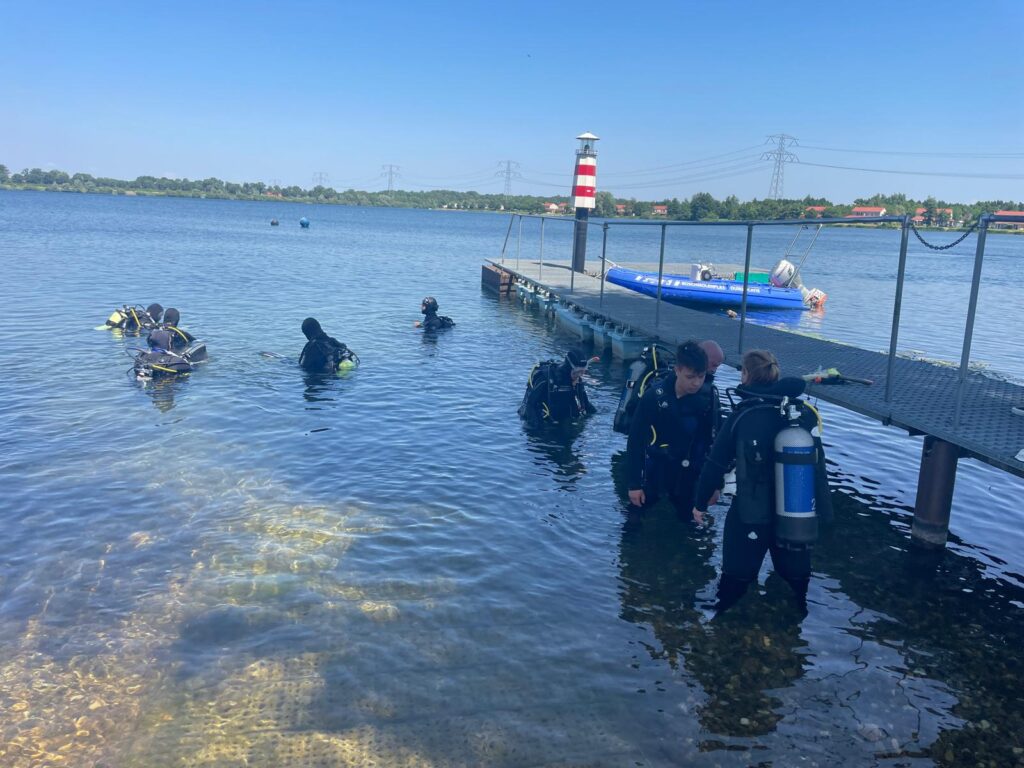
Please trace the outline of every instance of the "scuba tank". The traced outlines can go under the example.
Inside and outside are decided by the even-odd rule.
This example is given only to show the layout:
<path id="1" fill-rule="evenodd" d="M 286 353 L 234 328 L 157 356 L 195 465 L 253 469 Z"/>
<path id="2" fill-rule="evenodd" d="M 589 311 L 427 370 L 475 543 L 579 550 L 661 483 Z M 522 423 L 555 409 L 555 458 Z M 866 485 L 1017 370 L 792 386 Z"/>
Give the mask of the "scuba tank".
<path id="1" fill-rule="evenodd" d="M 651 344 L 643 349 L 639 358 L 630 365 L 627 380 L 623 388 L 613 421 L 613 430 L 625 434 L 629 433 L 631 421 L 641 398 L 649 385 L 659 376 L 669 372 L 672 367 L 670 352 L 657 344 Z"/>
<path id="2" fill-rule="evenodd" d="M 788 422 L 777 434 L 774 441 L 775 461 L 775 539 L 778 546 L 790 549 L 803 549 L 811 546 L 818 540 L 818 520 L 816 506 L 816 476 L 817 452 L 815 440 L 811 433 L 799 424 L 800 410 L 795 403 L 783 403 L 783 412 Z"/>

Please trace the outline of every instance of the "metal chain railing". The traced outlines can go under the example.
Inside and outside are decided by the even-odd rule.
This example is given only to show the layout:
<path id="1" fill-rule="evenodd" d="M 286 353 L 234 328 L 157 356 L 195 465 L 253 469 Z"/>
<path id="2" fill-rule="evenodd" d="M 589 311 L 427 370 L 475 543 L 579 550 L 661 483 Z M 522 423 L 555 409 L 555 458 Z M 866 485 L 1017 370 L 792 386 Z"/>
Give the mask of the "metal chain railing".
<path id="1" fill-rule="evenodd" d="M 979 221 L 976 221 L 963 235 L 953 242 L 949 244 L 941 246 L 933 245 L 924 240 L 924 239 L 912 221 L 910 227 L 919 241 L 927 248 L 937 251 L 947 250 L 953 248 L 967 238 L 979 225 Z"/>

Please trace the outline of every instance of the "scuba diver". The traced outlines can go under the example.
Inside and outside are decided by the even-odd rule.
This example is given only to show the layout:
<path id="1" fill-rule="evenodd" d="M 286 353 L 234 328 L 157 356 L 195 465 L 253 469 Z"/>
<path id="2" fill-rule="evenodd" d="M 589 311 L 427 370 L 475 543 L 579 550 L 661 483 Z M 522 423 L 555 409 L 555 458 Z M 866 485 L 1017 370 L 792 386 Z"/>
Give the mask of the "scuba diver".
<path id="1" fill-rule="evenodd" d="M 567 352 L 563 361 L 551 360 L 536 364 L 530 373 L 523 399 L 518 410 L 519 416 L 531 427 L 572 422 L 584 416 L 594 414 L 596 410 L 589 400 L 582 377 L 590 363 L 600 358 L 585 358 L 582 352 L 574 349 Z"/>
<path id="2" fill-rule="evenodd" d="M 208 355 L 205 342 L 196 340 L 190 333 L 179 328 L 180 314 L 176 308 L 167 308 L 163 313 L 163 323 L 147 336 L 148 350 L 137 349 L 132 350 L 135 354 L 134 370 L 137 377 L 143 379 L 156 379 L 184 375 L 192 372 L 196 363 L 207 361 Z"/>
<path id="3" fill-rule="evenodd" d="M 436 331 L 453 327 L 455 323 L 450 317 L 438 315 L 438 303 L 435 298 L 431 296 L 426 296 L 421 303 L 421 312 L 424 316 L 424 319 L 415 323 L 413 327 L 421 327 L 426 331 Z"/>
<path id="4" fill-rule="evenodd" d="M 699 342 L 699 346 L 704 350 L 708 361 L 707 365 L 706 382 L 713 384 L 715 375 L 718 369 L 725 359 L 725 354 L 720 345 L 713 340 L 708 339 Z"/>
<path id="5" fill-rule="evenodd" d="M 179 352 L 186 349 L 195 342 L 195 338 L 186 331 L 179 328 L 180 314 L 176 308 L 167 308 L 163 314 L 163 322 L 154 330 L 150 333 L 147 339 L 148 345 L 152 348 L 159 348 L 166 351 Z"/>
<path id="6" fill-rule="evenodd" d="M 738 601 L 756 578 L 765 554 L 770 551 L 775 571 L 791 585 L 798 606 L 805 611 L 810 572 L 810 552 L 818 537 L 818 520 L 831 521 L 831 503 L 817 411 L 802 398 L 806 383 L 798 377 L 779 378 L 779 364 L 770 351 L 752 349 L 743 356 L 740 385 L 736 391 L 740 398 L 717 437 L 698 480 L 692 516 L 699 525 L 708 507 L 717 497 L 725 472 L 736 465 L 736 491 L 725 520 L 722 573 L 718 589 L 717 611 L 723 611 Z"/>
<path id="7" fill-rule="evenodd" d="M 634 509 L 647 509 L 654 505 L 663 491 L 667 493 L 680 519 L 688 520 L 693 506 L 694 492 L 706 455 L 712 444 L 719 416 L 717 389 L 707 381 L 708 356 L 696 341 L 688 341 L 679 345 L 671 372 L 648 385 L 633 414 L 628 434 L 626 460 L 629 501 Z"/>
<path id="8" fill-rule="evenodd" d="M 126 333 L 138 333 L 143 330 L 149 330 L 157 327 L 160 323 L 164 310 L 160 304 L 154 303 L 144 309 L 138 305 L 125 305 L 111 314 L 105 322 L 105 326 L 110 329 L 119 329 Z"/>
<path id="9" fill-rule="evenodd" d="M 308 341 L 303 348 L 299 358 L 299 365 L 305 370 L 312 373 L 331 373 L 343 368 L 353 367 L 358 364 L 358 357 L 343 343 L 325 333 L 317 320 L 308 316 L 302 323 L 302 330 Z"/>

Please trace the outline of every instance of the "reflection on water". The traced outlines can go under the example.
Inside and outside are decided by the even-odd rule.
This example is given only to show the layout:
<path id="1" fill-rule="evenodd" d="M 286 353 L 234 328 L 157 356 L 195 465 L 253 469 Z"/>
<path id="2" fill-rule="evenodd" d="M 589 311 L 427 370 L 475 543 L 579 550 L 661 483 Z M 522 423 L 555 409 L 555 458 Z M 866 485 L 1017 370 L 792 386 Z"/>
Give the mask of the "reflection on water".
<path id="1" fill-rule="evenodd" d="M 1015 765 L 1024 754 L 1020 623 L 1024 602 L 1014 501 L 1021 489 L 993 470 L 962 463 L 950 548 L 928 561 L 907 548 L 919 444 L 823 407 L 836 493 L 836 525 L 816 550 L 806 618 L 791 610 L 788 587 L 768 575 L 723 617 L 713 615 L 724 507 L 704 531 L 678 521 L 666 500 L 639 521 L 626 518 L 620 463 L 625 440 L 610 429 L 626 367 L 609 359 L 590 367 L 588 391 L 599 412 L 579 425 L 533 434 L 515 416 L 532 362 L 562 354 L 570 340 L 552 335 L 549 319 L 479 294 L 479 258 L 500 248 L 504 219 L 435 212 L 316 208 L 314 230 L 269 229 L 263 204 L 1 193 L 0 306 L 10 312 L 0 342 L 10 355 L 0 389 L 0 505 L 6 516 L 0 547 L 0 764 L 7 766 L 479 766 Z M 160 297 L 184 309 L 219 356 L 187 379 L 142 384 L 127 377 L 124 347 L 139 342 L 92 330 L 109 305 L 149 296 L 145 278 L 119 265 L 139 251 L 158 255 L 183 295 Z M 362 356 L 362 366 L 346 377 L 308 377 L 291 361 L 262 358 L 264 349 L 295 350 L 297 326 L 310 313 L 323 318 Z M 441 284 L 460 326 L 436 338 L 413 336 L 407 309 Z M 77 375 L 58 379 L 32 354 L 49 343 L 48 309 L 55 305 L 69 320 L 62 364 Z M 370 301 L 364 289 L 397 264 L 408 279 Z M 851 276 L 836 257 L 821 265 L 831 288 Z M 828 324 L 854 306 L 831 290 Z M 942 317 L 912 330 L 925 336 Z"/>

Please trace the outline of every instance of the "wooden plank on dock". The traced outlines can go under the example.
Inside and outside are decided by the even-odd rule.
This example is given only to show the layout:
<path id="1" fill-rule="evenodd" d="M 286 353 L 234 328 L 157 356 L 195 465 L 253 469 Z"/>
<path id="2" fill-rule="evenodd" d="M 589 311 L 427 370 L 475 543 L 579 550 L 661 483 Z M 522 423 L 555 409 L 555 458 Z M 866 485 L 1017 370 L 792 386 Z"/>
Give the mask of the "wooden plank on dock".
<path id="1" fill-rule="evenodd" d="M 932 435 L 958 446 L 965 454 L 1024 478 L 1024 436 L 1024 416 L 1013 415 L 1011 407 L 1024 407 L 1024 386 L 971 371 L 966 378 L 960 423 L 953 424 L 959 381 L 958 368 L 926 361 L 896 358 L 893 368 L 892 400 L 885 402 L 887 354 L 788 331 L 747 323 L 742 335 L 744 349 L 765 348 L 775 353 L 785 374 L 800 375 L 822 368 L 836 367 L 845 375 L 873 380 L 875 385 L 809 385 L 808 394 L 916 434 Z M 662 302 L 657 312 L 655 299 L 606 282 L 602 296 L 600 275 L 572 273 L 568 262 L 521 261 L 516 268 L 509 263 L 492 265 L 519 280 L 545 290 L 588 313 L 626 327 L 671 346 L 690 338 L 716 340 L 726 352 L 727 364 L 739 368 L 740 320 Z"/>

